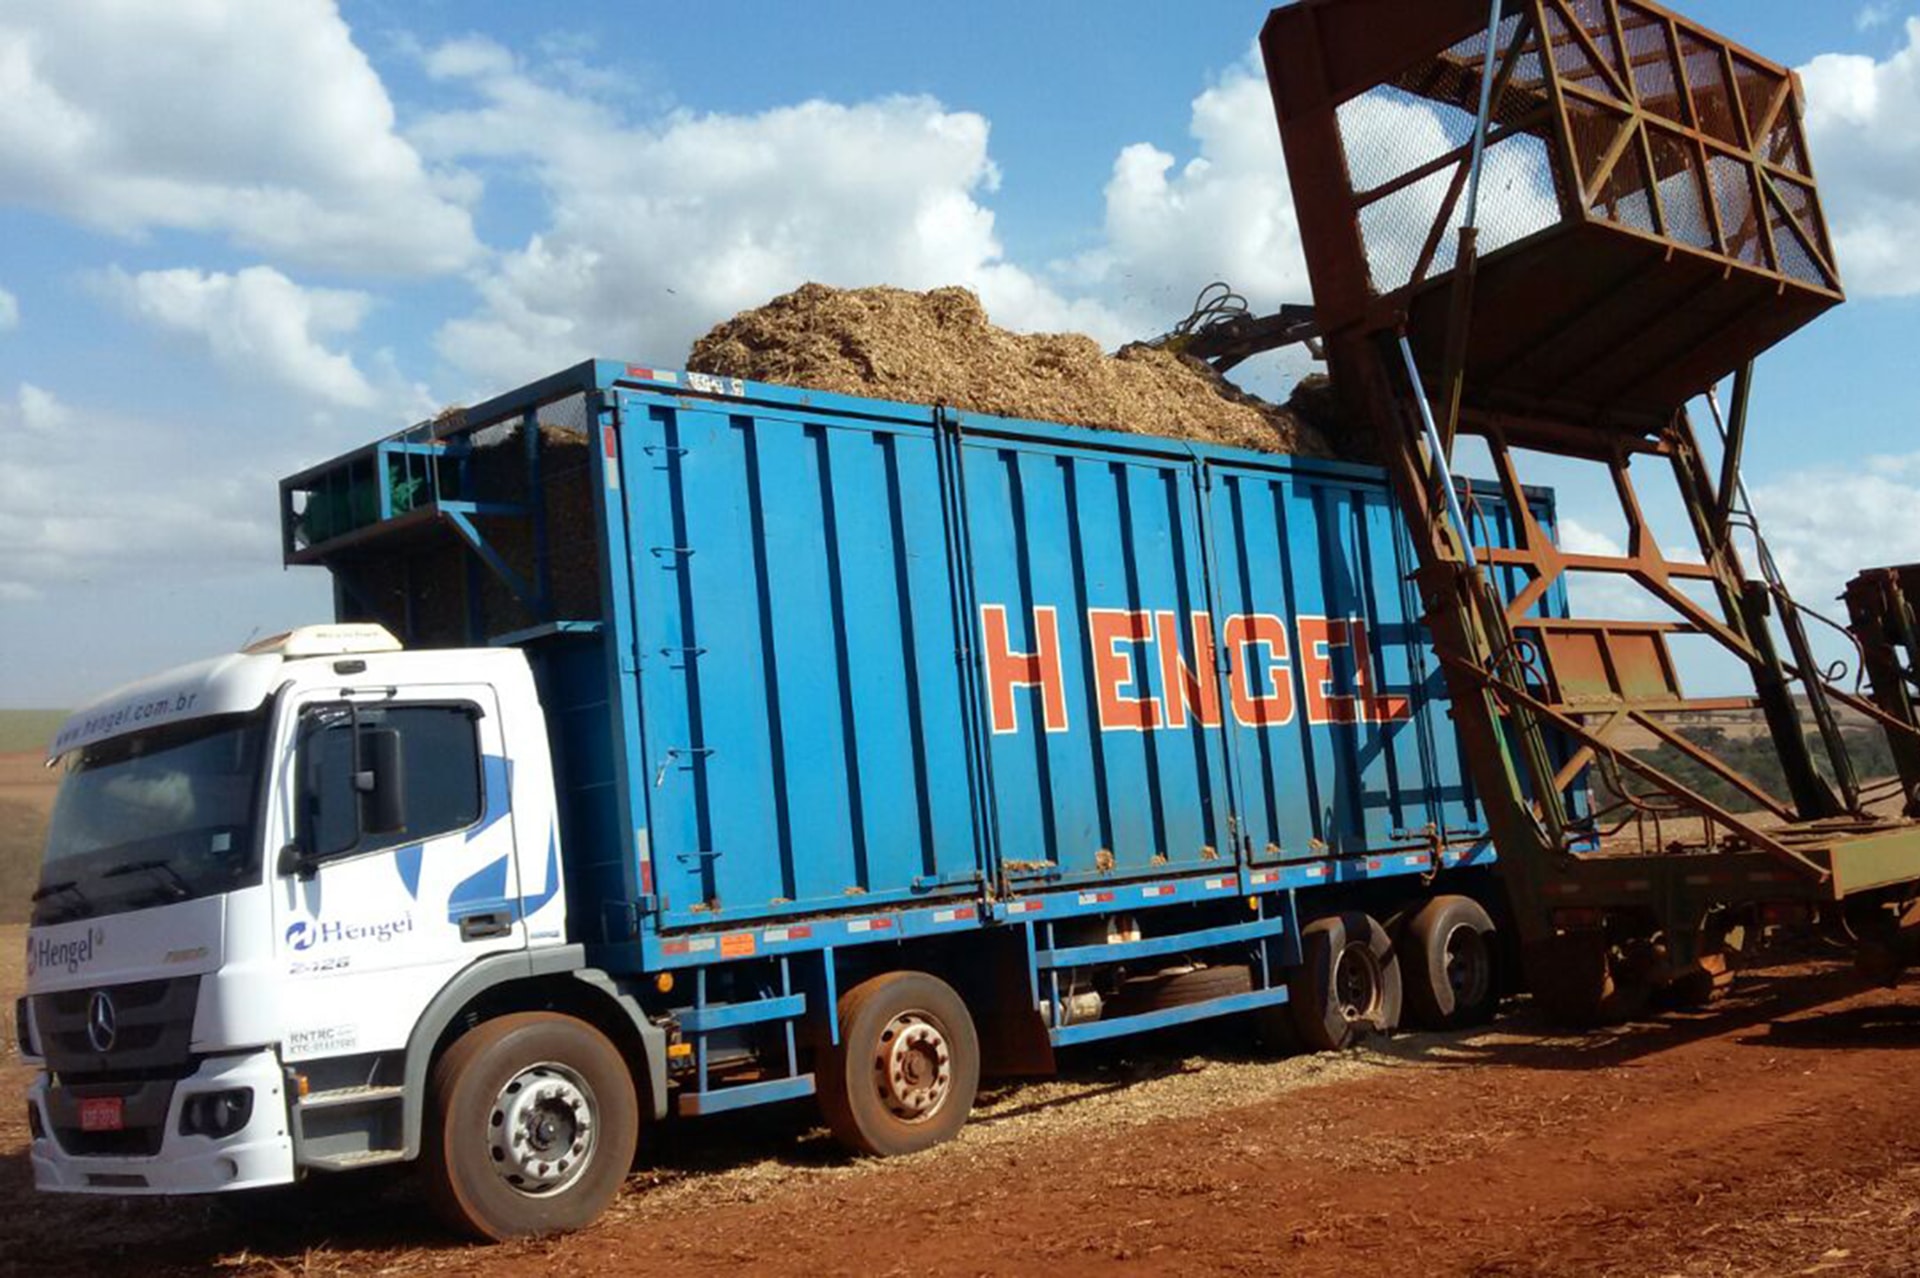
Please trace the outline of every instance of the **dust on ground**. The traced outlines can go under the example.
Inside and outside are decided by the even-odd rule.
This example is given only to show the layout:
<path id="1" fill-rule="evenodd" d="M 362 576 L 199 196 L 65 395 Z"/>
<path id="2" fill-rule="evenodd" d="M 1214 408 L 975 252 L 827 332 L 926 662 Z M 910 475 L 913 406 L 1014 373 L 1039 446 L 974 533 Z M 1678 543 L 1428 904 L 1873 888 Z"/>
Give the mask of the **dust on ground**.
<path id="1" fill-rule="evenodd" d="M 1134 344 L 1109 357 L 1092 338 L 1078 334 L 1018 334 L 991 324 L 976 294 L 955 286 L 919 292 L 890 287 L 845 289 L 809 284 L 723 322 L 695 343 L 687 360 L 690 370 L 824 391 L 919 403 L 937 403 L 968 411 L 1216 443 L 1263 451 L 1326 457 L 1335 451 L 1319 426 L 1291 407 L 1273 405 L 1243 392 L 1204 363 L 1166 350 Z"/>
<path id="2" fill-rule="evenodd" d="M 649 1131 L 640 1167 L 604 1221 L 574 1237 L 475 1248 L 440 1234 L 407 1184 L 340 1182 L 339 1192 L 239 1200 L 122 1201 L 41 1197 L 29 1188 L 22 1106 L 0 1104 L 0 1196 L 14 1207 L 0 1223 L 0 1274 L 499 1274 L 561 1270 L 587 1278 L 658 1270 L 680 1274 L 1254 1274 L 1380 1271 L 1488 1275 L 1913 1274 L 1920 1212 L 1920 1139 L 1909 1118 L 1920 1098 L 1920 994 L 1872 989 L 1831 963 L 1748 972 L 1734 998 L 1716 1008 L 1579 1036 L 1550 1033 L 1524 1010 L 1479 1033 L 1405 1035 L 1359 1053 L 1265 1061 L 1221 1024 L 1076 1052 L 1055 1081 L 995 1088 L 956 1142 L 904 1160 L 856 1160 L 838 1153 L 801 1105 Z M 21 929 L 0 928 L 5 994 L 18 992 Z M 19 1094 L 27 1071 L 10 1063 L 0 1081 Z"/>

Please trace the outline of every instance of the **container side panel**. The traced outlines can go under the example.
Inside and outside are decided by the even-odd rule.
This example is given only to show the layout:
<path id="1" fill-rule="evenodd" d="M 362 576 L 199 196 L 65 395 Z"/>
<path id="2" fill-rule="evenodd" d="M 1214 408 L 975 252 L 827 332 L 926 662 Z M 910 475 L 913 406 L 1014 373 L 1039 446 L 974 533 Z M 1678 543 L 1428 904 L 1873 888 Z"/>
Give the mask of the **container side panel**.
<path id="1" fill-rule="evenodd" d="M 825 462 L 825 426 L 782 427 L 768 421 L 745 426 L 750 491 L 761 522 L 754 539 L 762 599 L 741 598 L 738 613 L 717 588 L 708 595 L 707 609 L 758 630 L 770 669 L 766 696 L 776 740 L 772 780 L 783 819 L 781 837 L 791 881 L 772 895 L 814 902 L 865 890 L 865 838 L 849 788 L 857 779 L 850 765 L 851 727 L 844 718 L 847 669 L 843 622 L 833 572 L 832 475 Z M 729 886 L 751 891 L 766 877 L 759 867 L 741 865 L 716 867 Z M 804 855 L 794 851 L 796 837 L 805 841 Z"/>
<path id="2" fill-rule="evenodd" d="M 981 658 L 1003 867 L 1014 879 L 1039 881 L 1164 873 L 1199 868 L 1228 856 L 1225 751 L 1214 690 L 1202 662 L 1188 674 L 1170 653 L 1192 658 L 1196 612 L 1203 644 L 1209 637 L 1193 466 L 1069 450 L 979 442 L 964 449 Z M 1173 684 L 1198 704 L 1173 723 Z"/>
<path id="3" fill-rule="evenodd" d="M 701 794 L 708 778 L 698 753 L 704 736 L 699 694 L 702 680 L 712 675 L 697 659 L 702 634 L 693 610 L 692 582 L 683 563 L 688 534 L 681 460 L 688 425 L 676 411 L 628 396 L 622 400 L 623 492 L 628 511 L 629 555 L 641 716 L 647 751 L 643 775 L 634 779 L 649 790 L 649 876 L 664 909 L 684 909 L 706 902 L 710 893 L 700 853 L 714 846 Z"/>
<path id="4" fill-rule="evenodd" d="M 1459 830 L 1471 825 L 1456 736 L 1441 723 L 1444 698 L 1437 667 L 1418 626 L 1402 529 L 1383 485 L 1291 473 L 1221 468 L 1209 502 L 1216 561 L 1214 582 L 1239 789 L 1237 811 L 1255 860 L 1307 858 L 1328 851 L 1350 855 L 1420 840 L 1428 826 Z"/>
<path id="5" fill-rule="evenodd" d="M 875 589 L 891 589 L 899 601 L 897 634 L 885 637 L 896 645 L 908 692 L 907 713 L 913 753 L 912 781 L 921 856 L 932 874 L 944 881 L 968 880 L 982 874 L 980 833 L 975 828 L 973 797 L 969 789 L 969 749 L 961 651 L 971 649 L 971 636 L 957 635 L 954 619 L 954 569 L 939 495 L 942 481 L 934 444 L 929 434 L 905 432 L 876 435 L 885 456 L 890 586 L 881 581 Z M 884 649 L 886 643 L 876 637 L 874 647 Z M 863 506 L 864 518 L 876 508 Z"/>
<path id="6" fill-rule="evenodd" d="M 896 436 L 863 430 L 825 431 L 826 473 L 831 479 L 836 612 L 845 622 L 843 702 L 856 823 L 863 860 L 862 888 L 936 880 L 948 871 L 966 875 L 970 864 L 940 866 L 929 803 L 930 778 L 920 700 L 916 619 L 904 578 L 910 552 L 903 539 L 895 468 Z"/>
<path id="7" fill-rule="evenodd" d="M 930 430 L 832 418 L 689 407 L 641 399 L 659 447 L 658 462 L 627 496 L 635 524 L 648 530 L 633 556 L 647 734 L 655 743 L 653 853 L 666 926 L 768 917 L 908 899 L 978 880 L 978 868 L 966 794 L 962 712 L 950 613 L 951 569 L 940 522 L 939 482 Z"/>

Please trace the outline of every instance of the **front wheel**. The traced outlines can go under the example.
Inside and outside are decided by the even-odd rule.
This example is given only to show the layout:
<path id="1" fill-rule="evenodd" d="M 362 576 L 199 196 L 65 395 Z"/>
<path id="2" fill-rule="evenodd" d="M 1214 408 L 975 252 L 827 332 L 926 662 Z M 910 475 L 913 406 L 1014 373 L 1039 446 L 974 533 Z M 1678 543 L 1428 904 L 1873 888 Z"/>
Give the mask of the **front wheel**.
<path id="1" fill-rule="evenodd" d="M 915 1152 L 952 1138 L 966 1121 L 978 1088 L 980 1056 L 976 1030 L 964 1002 L 948 984 L 928 974 L 908 971 L 875 976 L 847 992 L 839 1002 L 840 1043 L 828 1051 L 819 1080 L 821 1108 L 835 1140 L 854 1152 L 890 1157 Z"/>
<path id="2" fill-rule="evenodd" d="M 457 1040 L 436 1063 L 431 1079 L 423 1164 L 428 1195 L 437 1212 L 454 1228 L 491 1240 L 572 1231 L 593 1221 L 615 1196 L 632 1164 L 638 1133 L 638 1105 L 631 1074 L 616 1047 L 597 1029 L 577 1019 L 552 1013 L 520 1013 L 484 1022 Z"/>

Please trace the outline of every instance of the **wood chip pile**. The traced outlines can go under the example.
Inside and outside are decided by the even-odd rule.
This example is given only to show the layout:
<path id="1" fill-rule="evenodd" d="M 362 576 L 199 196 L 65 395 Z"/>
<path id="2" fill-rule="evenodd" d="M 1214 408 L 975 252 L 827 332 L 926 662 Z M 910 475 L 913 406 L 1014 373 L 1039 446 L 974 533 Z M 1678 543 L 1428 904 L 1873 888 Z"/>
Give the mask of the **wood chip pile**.
<path id="1" fill-rule="evenodd" d="M 1091 338 L 1077 334 L 1020 334 L 992 325 L 976 294 L 956 286 L 918 292 L 889 287 L 841 289 L 811 283 L 717 326 L 694 344 L 686 365 L 693 371 L 914 403 L 942 403 L 957 409 L 1307 456 L 1335 455 L 1320 428 L 1292 408 L 1273 405 L 1239 390 L 1202 362 L 1159 349 L 1131 344 L 1110 357 Z"/>

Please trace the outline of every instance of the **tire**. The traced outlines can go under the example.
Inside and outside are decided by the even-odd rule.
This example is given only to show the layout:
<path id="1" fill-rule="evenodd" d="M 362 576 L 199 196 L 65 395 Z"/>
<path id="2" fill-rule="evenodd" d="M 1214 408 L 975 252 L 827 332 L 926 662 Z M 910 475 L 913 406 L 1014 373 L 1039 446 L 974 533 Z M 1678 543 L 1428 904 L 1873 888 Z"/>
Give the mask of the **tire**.
<path id="1" fill-rule="evenodd" d="M 638 1135 L 638 1105 L 631 1072 L 616 1047 L 594 1027 L 574 1018 L 545 1012 L 512 1014 L 481 1023 L 446 1049 L 431 1073 L 422 1164 L 428 1197 L 436 1212 L 454 1229 L 489 1240 L 572 1231 L 593 1222 L 616 1195 L 631 1167 Z"/>
<path id="2" fill-rule="evenodd" d="M 1492 1019 L 1500 997 L 1495 962 L 1495 928 L 1484 908 L 1471 898 L 1450 895 L 1432 898 L 1417 912 L 1402 931 L 1398 947 L 1409 1019 L 1422 1028 L 1440 1030 L 1483 1024 Z"/>
<path id="3" fill-rule="evenodd" d="M 978 1089 L 980 1054 L 975 1025 L 962 999 L 947 983 L 925 973 L 902 971 L 875 976 L 848 991 L 839 1002 L 840 1044 L 825 1052 L 818 1080 L 821 1109 L 833 1136 L 842 1146 L 857 1153 L 886 1157 L 917 1152 L 952 1138 L 966 1121 Z"/>
<path id="4" fill-rule="evenodd" d="M 1402 973 L 1390 939 L 1382 924 L 1362 912 L 1350 912 L 1316 920 L 1305 928 L 1302 936 L 1303 962 L 1289 975 L 1289 1009 L 1302 1045 L 1312 1051 L 1338 1051 L 1354 1045 L 1370 1034 L 1389 1034 L 1399 1027 L 1402 1004 Z"/>
<path id="5" fill-rule="evenodd" d="M 1253 988 L 1251 968 L 1244 964 L 1228 964 L 1149 974 L 1128 979 L 1108 1003 L 1103 1015 L 1109 1017 L 1145 1014 L 1214 999 L 1249 993 Z"/>

